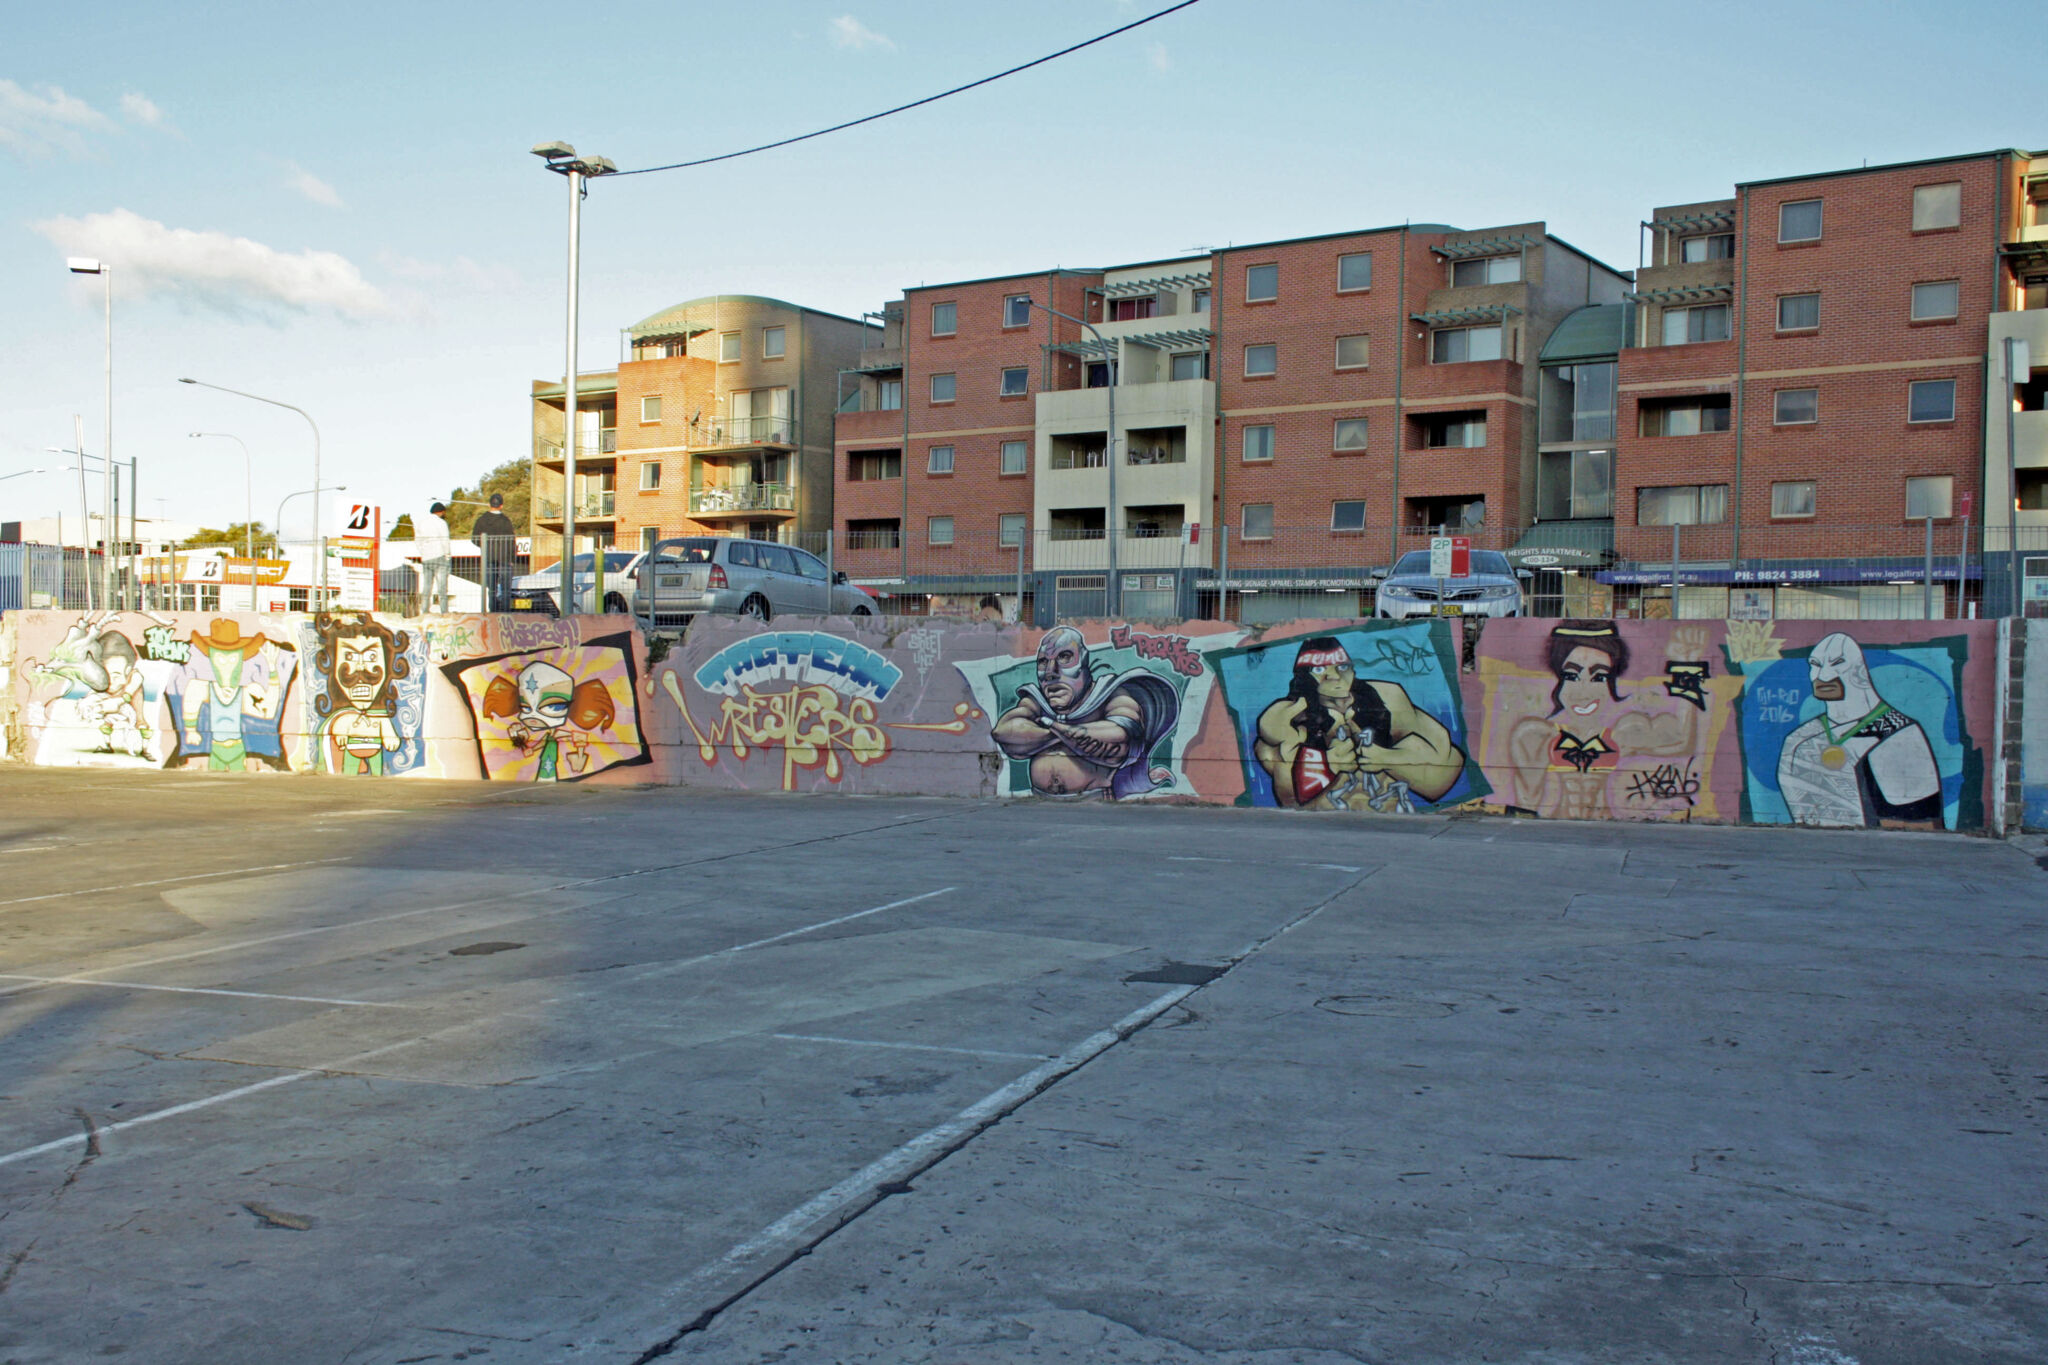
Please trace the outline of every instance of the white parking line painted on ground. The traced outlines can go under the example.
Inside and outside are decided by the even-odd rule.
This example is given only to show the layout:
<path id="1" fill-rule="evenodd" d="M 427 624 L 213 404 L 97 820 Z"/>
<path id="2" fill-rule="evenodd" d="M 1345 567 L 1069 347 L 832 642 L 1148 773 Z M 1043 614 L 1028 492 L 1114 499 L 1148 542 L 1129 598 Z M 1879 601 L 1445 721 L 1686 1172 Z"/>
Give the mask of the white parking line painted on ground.
<path id="1" fill-rule="evenodd" d="M 104 980 L 76 976 L 48 977 L 11 973 L 0 973 L 0 979 L 47 985 L 71 985 L 157 992 L 235 997 L 322 1005 L 406 1009 L 419 1007 L 401 1002 L 330 998 L 215 988 L 188 987 Z"/>
<path id="2" fill-rule="evenodd" d="M 74 889 L 1 901 L 1 908 L 62 898 L 152 887 L 212 878 L 222 878 L 255 873 L 283 870 L 348 861 L 348 856 L 190 874 L 185 876 L 90 888 Z"/>
<path id="3" fill-rule="evenodd" d="M 710 953 L 641 970 L 622 979 L 635 982 L 652 979 L 744 951 L 761 947 L 893 909 L 930 899 L 957 890 L 957 886 L 950 886 L 861 911 L 852 913 Z"/>
<path id="4" fill-rule="evenodd" d="M 986 1049 L 980 1049 L 891 1041 L 852 1039 L 827 1036 L 786 1033 L 776 1033 L 769 1036 L 780 1040 L 797 1041 L 858 1047 L 938 1052 L 990 1058 L 1039 1060 L 1051 1060 L 1051 1055 Z"/>

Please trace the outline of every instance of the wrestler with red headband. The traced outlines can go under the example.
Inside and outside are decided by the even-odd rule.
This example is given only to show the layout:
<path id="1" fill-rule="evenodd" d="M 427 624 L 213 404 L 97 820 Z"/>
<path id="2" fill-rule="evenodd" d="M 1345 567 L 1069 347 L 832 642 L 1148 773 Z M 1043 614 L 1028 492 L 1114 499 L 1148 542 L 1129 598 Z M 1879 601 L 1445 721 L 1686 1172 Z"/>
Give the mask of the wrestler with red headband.
<path id="1" fill-rule="evenodd" d="M 1324 636 L 1305 639 L 1296 651 L 1289 694 L 1267 707 L 1260 717 L 1254 755 L 1272 780 L 1276 802 L 1281 806 L 1403 813 L 1439 800 L 1455 785 L 1467 759 L 1442 723 L 1417 706 L 1397 682 L 1358 679 L 1351 657 L 1336 637 Z"/>

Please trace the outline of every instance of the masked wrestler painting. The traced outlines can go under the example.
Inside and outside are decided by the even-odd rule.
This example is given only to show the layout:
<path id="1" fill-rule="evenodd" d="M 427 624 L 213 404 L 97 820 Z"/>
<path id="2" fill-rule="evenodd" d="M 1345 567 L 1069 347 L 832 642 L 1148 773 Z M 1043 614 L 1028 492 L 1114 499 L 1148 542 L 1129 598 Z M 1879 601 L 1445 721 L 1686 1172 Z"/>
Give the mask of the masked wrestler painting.
<path id="1" fill-rule="evenodd" d="M 1018 688 L 1014 705 L 996 721 L 992 733 L 998 747 L 1012 758 L 1028 760 L 1032 792 L 1051 797 L 1103 796 L 1122 800 L 1147 793 L 1173 782 L 1170 770 L 1152 767 L 1152 753 L 1172 731 L 1179 716 L 1179 694 L 1170 682 L 1149 670 L 1135 669 L 1116 674 L 1096 670 L 1081 634 L 1064 625 L 1045 633 L 1036 655 L 1036 681 Z"/>

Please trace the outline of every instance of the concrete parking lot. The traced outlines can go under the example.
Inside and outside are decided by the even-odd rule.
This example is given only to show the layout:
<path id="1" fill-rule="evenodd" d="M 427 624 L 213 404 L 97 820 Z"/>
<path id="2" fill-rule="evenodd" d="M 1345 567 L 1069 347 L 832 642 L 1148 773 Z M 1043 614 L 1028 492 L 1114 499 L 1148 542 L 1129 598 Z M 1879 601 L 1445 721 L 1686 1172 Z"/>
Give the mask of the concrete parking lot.
<path id="1" fill-rule="evenodd" d="M 2041 1361 L 2048 1357 L 2047 876 L 2028 847 L 1949 837 L 952 801 L 719 798 L 685 792 L 6 770 L 0 795 L 0 1362 L 842 1362 L 1780 1362 L 1784 1365 Z"/>

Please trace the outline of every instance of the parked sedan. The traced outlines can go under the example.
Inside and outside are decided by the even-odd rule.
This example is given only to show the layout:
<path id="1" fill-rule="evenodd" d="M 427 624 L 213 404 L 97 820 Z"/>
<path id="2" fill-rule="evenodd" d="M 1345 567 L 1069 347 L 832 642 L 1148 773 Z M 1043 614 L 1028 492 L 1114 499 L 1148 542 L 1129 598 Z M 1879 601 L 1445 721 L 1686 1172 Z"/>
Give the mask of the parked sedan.
<path id="1" fill-rule="evenodd" d="M 767 541 L 718 537 L 689 537 L 658 542 L 643 562 L 635 562 L 630 610 L 645 618 L 650 611 L 656 625 L 679 624 L 702 612 L 741 615 L 764 621 L 786 614 L 813 616 L 830 614 L 868 616 L 876 614 L 872 597 L 848 582 L 845 573 L 830 573 L 821 559 L 795 547 Z"/>
<path id="2" fill-rule="evenodd" d="M 1403 554 L 1377 588 L 1375 615 L 1398 620 L 1413 617 L 1471 615 L 1489 617 L 1520 616 L 1524 611 L 1523 593 L 1516 572 L 1501 552 L 1476 550 L 1470 554 L 1472 572 L 1466 577 L 1438 579 L 1430 574 L 1430 551 L 1416 550 Z"/>
<path id="3" fill-rule="evenodd" d="M 509 591 L 509 605 L 513 611 L 537 611 L 559 615 L 560 567 L 559 562 L 545 570 L 513 578 Z M 625 611 L 625 591 L 630 585 L 615 581 L 628 573 L 640 556 L 630 551 L 614 549 L 603 551 L 604 601 L 607 610 Z M 596 573 L 597 561 L 592 553 L 576 555 L 571 566 L 578 613 L 591 613 L 597 611 Z"/>

